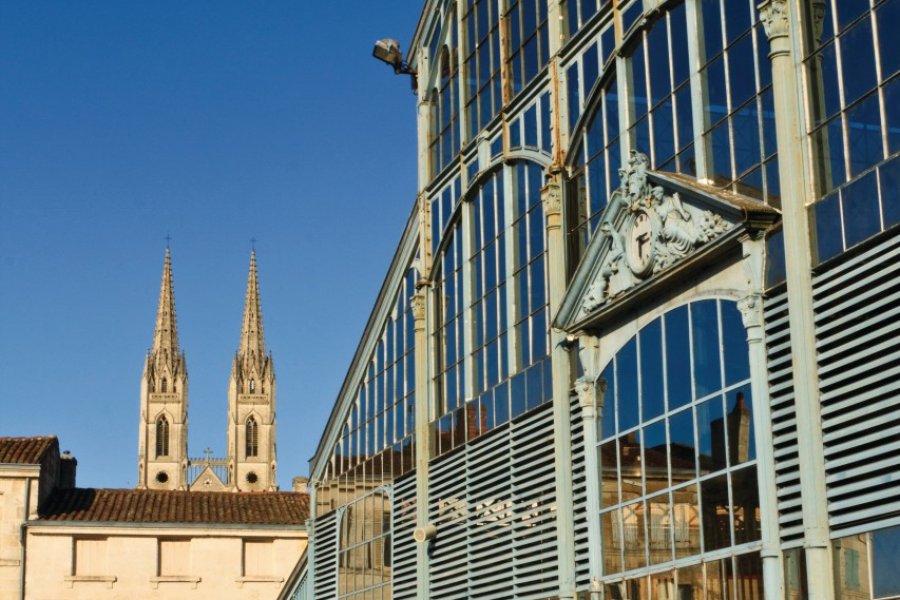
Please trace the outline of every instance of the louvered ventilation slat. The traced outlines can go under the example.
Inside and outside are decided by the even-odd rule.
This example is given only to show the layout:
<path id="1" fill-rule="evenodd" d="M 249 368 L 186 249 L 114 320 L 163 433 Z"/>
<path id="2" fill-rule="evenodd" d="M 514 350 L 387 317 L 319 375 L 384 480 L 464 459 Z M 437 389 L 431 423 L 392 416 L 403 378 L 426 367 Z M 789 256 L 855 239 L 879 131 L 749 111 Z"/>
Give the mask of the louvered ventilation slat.
<path id="1" fill-rule="evenodd" d="M 558 587 L 555 548 L 555 487 L 553 453 L 546 450 L 553 445 L 551 405 L 547 404 L 432 462 L 430 466 L 429 513 L 439 532 L 431 549 L 430 574 L 430 598 L 437 600 L 456 598 L 545 598 L 552 595 Z"/>
<path id="2" fill-rule="evenodd" d="M 812 278 L 819 368 L 827 493 L 832 536 L 838 536 L 867 524 L 872 529 L 900 516 L 900 462 L 896 458 L 900 443 L 900 289 L 900 237 L 893 231 L 887 238 L 839 264 L 829 266 Z"/>
<path id="3" fill-rule="evenodd" d="M 576 583 L 579 589 L 587 589 L 590 584 L 590 572 L 587 521 L 587 510 L 585 456 L 583 425 L 581 410 L 576 397 L 570 405 L 571 419 L 571 431 L 573 458 L 572 470 L 573 474 L 573 503 L 575 508 L 574 527 L 574 537 L 576 556 Z"/>
<path id="4" fill-rule="evenodd" d="M 337 543 L 336 510 L 327 515 L 317 518 L 314 531 L 315 541 L 315 573 L 314 592 L 316 598 L 337 598 Z"/>
<path id="5" fill-rule="evenodd" d="M 772 424 L 780 530 L 783 544 L 788 547 L 800 544 L 803 534 L 800 495 L 798 459 L 796 414 L 794 403 L 790 338 L 786 292 L 783 291 L 766 299 L 764 309 L 769 381 L 770 407 L 772 418 Z"/>
<path id="6" fill-rule="evenodd" d="M 413 600 L 416 596 L 416 577 L 417 549 L 413 537 L 416 521 L 416 479 L 414 471 L 396 480 L 394 484 L 392 515 L 392 555 L 393 559 L 392 572 L 393 600 Z"/>

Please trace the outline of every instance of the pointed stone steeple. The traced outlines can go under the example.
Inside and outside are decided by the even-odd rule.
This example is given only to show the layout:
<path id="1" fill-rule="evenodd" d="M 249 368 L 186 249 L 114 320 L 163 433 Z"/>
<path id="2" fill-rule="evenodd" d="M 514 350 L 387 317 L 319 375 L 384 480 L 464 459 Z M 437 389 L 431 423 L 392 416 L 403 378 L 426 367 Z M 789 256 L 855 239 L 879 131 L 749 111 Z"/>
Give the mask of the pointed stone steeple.
<path id="1" fill-rule="evenodd" d="M 160 489 L 186 489 L 187 441 L 187 376 L 185 358 L 179 347 L 170 250 L 167 246 L 165 256 L 153 341 L 147 355 L 141 382 L 141 419 L 139 437 L 139 470 L 138 487 Z"/>
<path id="2" fill-rule="evenodd" d="M 260 302 L 255 249 L 251 254 L 245 301 L 243 320 L 240 343 L 238 352 L 245 361 L 252 361 L 257 368 L 261 368 L 265 352 L 265 348 L 263 327 Z"/>
<path id="3" fill-rule="evenodd" d="M 239 348 L 234 359 L 229 386 L 228 452 L 229 460 L 229 484 L 231 488 L 242 491 L 269 490 L 277 489 L 275 454 L 275 378 L 272 357 L 266 354 L 255 251 L 251 254 Z"/>
<path id="4" fill-rule="evenodd" d="M 156 322 L 151 354 L 158 357 L 167 355 L 175 357 L 179 354 L 176 316 L 175 311 L 174 293 L 171 264 L 171 252 L 167 246 L 165 255 Z"/>

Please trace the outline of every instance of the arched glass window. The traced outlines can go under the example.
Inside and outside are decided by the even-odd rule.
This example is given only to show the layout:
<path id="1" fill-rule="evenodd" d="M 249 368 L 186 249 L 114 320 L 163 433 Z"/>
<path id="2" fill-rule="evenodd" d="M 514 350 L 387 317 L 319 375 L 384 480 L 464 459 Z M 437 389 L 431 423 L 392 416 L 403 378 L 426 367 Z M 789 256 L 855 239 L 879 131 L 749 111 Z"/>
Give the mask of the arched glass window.
<path id="1" fill-rule="evenodd" d="M 252 416 L 247 419 L 245 434 L 246 441 L 245 448 L 245 453 L 246 457 L 254 457 L 258 456 L 258 426 L 253 416 Z"/>
<path id="2" fill-rule="evenodd" d="M 646 325 L 620 349 L 601 375 L 607 383 L 600 426 L 598 450 L 601 464 L 601 521 L 603 529 L 605 571 L 608 575 L 695 556 L 698 564 L 706 553 L 732 548 L 734 556 L 746 551 L 740 547 L 760 540 L 760 514 L 749 367 L 746 333 L 735 302 L 711 299 L 680 306 Z"/>
<path id="3" fill-rule="evenodd" d="M 256 389 L 256 386 L 255 379 L 251 379 L 249 383 L 249 389 L 250 393 L 255 393 Z"/>
<path id="4" fill-rule="evenodd" d="M 164 416 L 160 416 L 156 423 L 156 457 L 169 456 L 169 424 L 167 418 Z"/>
<path id="5" fill-rule="evenodd" d="M 430 147 L 433 174 L 437 174 L 456 157 L 460 149 L 459 112 L 459 82 L 455 35 L 456 28 L 454 24 L 453 48 L 444 48 L 440 57 L 440 75 L 437 86 L 433 90 L 431 95 L 432 107 L 432 121 Z"/>

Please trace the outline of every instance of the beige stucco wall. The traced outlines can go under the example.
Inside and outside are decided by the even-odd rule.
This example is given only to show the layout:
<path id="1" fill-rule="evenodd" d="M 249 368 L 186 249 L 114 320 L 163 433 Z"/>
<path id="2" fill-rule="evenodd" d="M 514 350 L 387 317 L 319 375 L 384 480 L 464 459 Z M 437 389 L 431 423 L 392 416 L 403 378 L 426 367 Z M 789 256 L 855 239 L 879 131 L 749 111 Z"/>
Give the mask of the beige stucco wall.
<path id="1" fill-rule="evenodd" d="M 38 498 L 37 494 L 39 470 L 38 465 L 0 465 L 0 599 L 19 598 L 21 567 L 21 545 L 20 540 L 21 524 L 31 514 L 36 514 Z"/>
<path id="2" fill-rule="evenodd" d="M 182 527 L 44 524 L 29 525 L 27 534 L 26 595 L 27 600 L 57 600 L 63 598 L 77 600 L 119 600 L 139 598 L 162 598 L 174 600 L 203 598 L 263 600 L 276 598 L 284 583 L 306 546 L 305 530 L 277 528 Z M 161 540 L 189 540 L 189 555 L 178 575 L 167 577 L 160 573 L 159 542 Z M 97 572 L 76 573 L 75 546 L 77 539 L 99 538 L 104 549 L 100 562 L 106 565 Z M 269 543 L 271 560 L 266 562 L 265 573 L 245 572 L 244 543 L 249 540 Z"/>

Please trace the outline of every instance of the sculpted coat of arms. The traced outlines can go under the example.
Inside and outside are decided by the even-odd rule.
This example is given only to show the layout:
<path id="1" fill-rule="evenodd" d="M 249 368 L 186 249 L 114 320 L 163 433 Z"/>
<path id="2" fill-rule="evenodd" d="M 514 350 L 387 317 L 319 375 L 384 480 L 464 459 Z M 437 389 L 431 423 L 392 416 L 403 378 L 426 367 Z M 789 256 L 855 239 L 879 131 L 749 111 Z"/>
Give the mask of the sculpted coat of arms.
<path id="1" fill-rule="evenodd" d="M 633 151 L 626 166 L 619 170 L 621 186 L 612 194 L 597 234 L 609 238 L 609 248 L 592 283 L 586 292 L 582 312 L 588 313 L 620 294 L 669 267 L 699 247 L 716 238 L 730 228 L 730 224 L 719 215 L 685 204 L 677 191 L 668 195 L 661 186 L 653 185 L 648 181 L 649 160 L 646 155 Z"/>

